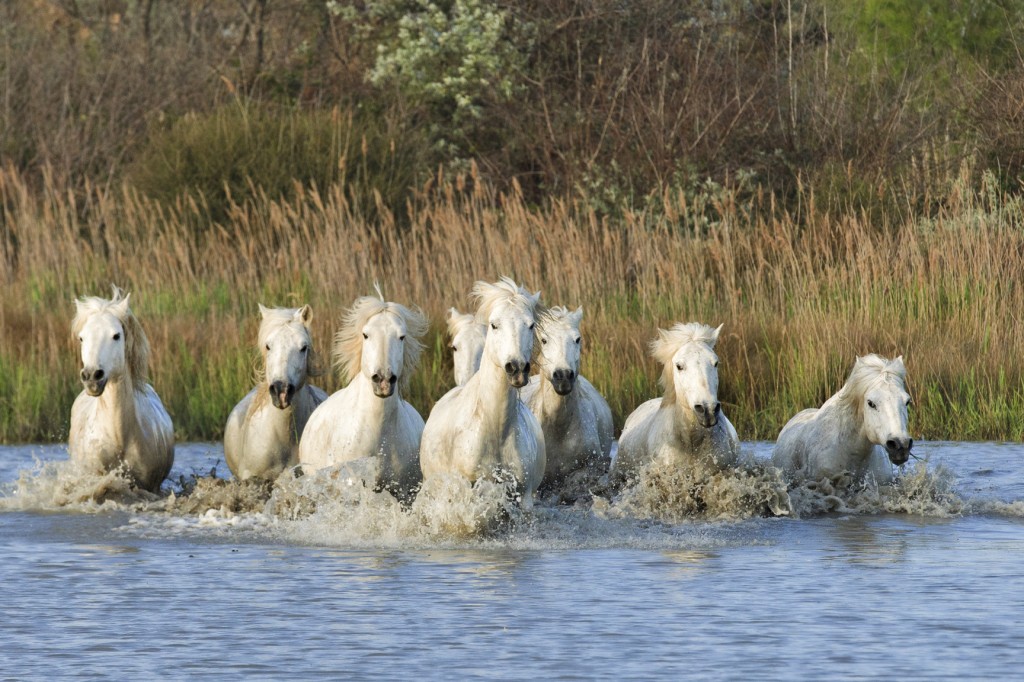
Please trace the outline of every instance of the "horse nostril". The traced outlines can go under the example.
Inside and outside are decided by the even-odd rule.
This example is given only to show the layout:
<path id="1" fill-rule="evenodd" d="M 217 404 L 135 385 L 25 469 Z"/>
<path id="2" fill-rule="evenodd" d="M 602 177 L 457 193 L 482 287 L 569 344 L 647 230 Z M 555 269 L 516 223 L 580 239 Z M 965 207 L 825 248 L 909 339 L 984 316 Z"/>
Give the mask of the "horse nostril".
<path id="1" fill-rule="evenodd" d="M 81 380 L 84 381 L 88 381 L 89 379 L 89 374 L 86 369 L 82 369 L 80 373 Z"/>
<path id="2" fill-rule="evenodd" d="M 515 372 L 515 368 L 514 364 L 510 361 L 505 364 L 504 368 L 507 374 L 511 374 Z"/>
<path id="3" fill-rule="evenodd" d="M 913 440 L 914 439 L 910 438 L 907 440 L 907 444 L 906 448 L 908 451 L 912 449 L 913 444 Z"/>
<path id="4" fill-rule="evenodd" d="M 716 415 L 721 412 L 721 404 L 717 402 L 716 402 L 714 406 L 713 410 Z"/>
<path id="5" fill-rule="evenodd" d="M 371 378 L 374 383 L 381 383 L 382 379 L 381 375 L 378 373 L 374 373 Z"/>
<path id="6" fill-rule="evenodd" d="M 104 375 L 104 371 L 102 369 L 98 369 L 94 372 L 93 376 L 93 380 L 95 381 L 99 381 L 103 379 Z"/>
<path id="7" fill-rule="evenodd" d="M 391 376 L 388 381 L 389 381 L 390 384 L 395 384 L 397 381 L 397 376 L 395 375 L 391 375 Z"/>
<path id="8" fill-rule="evenodd" d="M 887 449 L 891 450 L 895 450 L 899 449 L 899 445 L 896 440 L 892 439 L 887 440 L 885 445 Z"/>
<path id="9" fill-rule="evenodd" d="M 530 370 L 531 367 L 530 362 L 526 362 L 522 370 L 524 374 L 529 374 Z"/>
<path id="10" fill-rule="evenodd" d="M 694 405 L 694 410 L 699 414 L 703 414 L 705 411 L 705 407 L 701 404 L 698 404 Z"/>

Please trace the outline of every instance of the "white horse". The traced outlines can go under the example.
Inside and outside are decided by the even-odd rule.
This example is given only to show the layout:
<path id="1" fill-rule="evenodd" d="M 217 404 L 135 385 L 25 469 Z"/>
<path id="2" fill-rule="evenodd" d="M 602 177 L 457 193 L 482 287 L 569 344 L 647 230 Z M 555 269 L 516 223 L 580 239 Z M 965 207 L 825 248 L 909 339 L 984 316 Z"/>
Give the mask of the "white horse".
<path id="1" fill-rule="evenodd" d="M 82 368 L 80 375 L 84 388 L 72 405 L 69 449 L 71 460 L 103 473 L 122 467 L 136 485 L 150 491 L 156 492 L 171 469 L 174 458 L 174 435 L 171 419 L 155 391 L 147 382 L 149 347 L 148 340 L 140 324 L 129 308 L 129 296 L 115 286 L 112 300 L 93 297 L 76 300 L 76 314 L 72 323 L 72 332 L 79 339 Z"/>
<path id="2" fill-rule="evenodd" d="M 258 334 L 258 346 L 262 355 L 264 368 L 259 384 L 248 393 L 230 413 L 225 430 L 224 443 L 225 459 L 233 475 L 242 480 L 254 477 L 274 479 L 285 469 L 298 464 L 298 444 L 311 412 L 328 397 L 322 389 L 306 383 L 308 377 L 318 375 L 320 371 L 309 328 L 312 315 L 309 305 L 297 309 L 283 308 L 268 308 L 258 305 L 262 320 Z"/>
<path id="3" fill-rule="evenodd" d="M 537 419 L 519 399 L 518 390 L 528 383 L 539 294 L 531 294 L 510 279 L 504 277 L 496 284 L 477 282 L 472 293 L 479 302 L 477 321 L 488 326 L 480 369 L 463 385 L 455 387 L 438 401 L 428 418 L 423 434 L 420 455 L 424 478 L 428 479 L 444 474 L 458 474 L 471 481 L 490 476 L 514 476 L 522 496 L 523 507 L 530 508 L 533 503 L 533 496 L 543 477 L 545 466 L 544 437 Z"/>
<path id="4" fill-rule="evenodd" d="M 429 327 L 427 321 L 421 313 L 396 303 L 385 301 L 378 288 L 376 296 L 360 297 L 345 315 L 342 326 L 335 337 L 334 360 L 350 383 L 329 397 L 311 415 L 299 444 L 299 461 L 307 471 L 367 457 L 376 457 L 380 463 L 378 485 L 387 487 L 400 496 L 406 496 L 419 484 L 421 477 L 418 456 L 424 421 L 417 411 L 401 397 L 417 364 L 423 347 L 420 340 Z"/>
<path id="5" fill-rule="evenodd" d="M 858 358 L 844 386 L 819 408 L 803 410 L 791 419 L 780 432 L 772 457 L 772 463 L 798 478 L 815 480 L 848 472 L 859 480 L 871 474 L 880 483 L 892 481 L 893 475 L 889 462 L 900 467 L 909 459 L 913 442 L 908 431 L 908 407 L 911 401 L 905 387 L 906 370 L 901 356 L 891 361 L 873 354 Z"/>
<path id="6" fill-rule="evenodd" d="M 475 374 L 481 363 L 487 326 L 477 322 L 475 316 L 469 313 L 463 314 L 453 307 L 448 310 L 446 317 L 448 332 L 451 339 L 451 348 L 453 352 L 454 370 L 454 377 L 457 386 L 462 386 Z"/>
<path id="7" fill-rule="evenodd" d="M 546 458 L 544 485 L 559 485 L 568 473 L 585 468 L 606 471 L 609 463 L 614 429 L 611 409 L 605 400 L 589 381 L 579 374 L 581 347 L 580 323 L 583 315 L 582 307 L 571 313 L 565 307 L 554 307 L 540 314 L 537 325 L 537 335 L 541 344 L 539 356 L 540 373 L 532 378 L 523 391 L 523 400 L 540 422 L 544 435 Z"/>
<path id="8" fill-rule="evenodd" d="M 636 475 L 640 469 L 652 462 L 669 467 L 692 466 L 702 461 L 721 467 L 733 466 L 738 462 L 739 442 L 735 429 L 721 410 L 721 405 L 717 398 L 718 384 L 718 358 L 713 349 L 719 337 L 721 326 L 716 329 L 697 323 L 679 324 L 668 330 L 659 329 L 659 338 L 651 343 L 651 354 L 663 364 L 662 384 L 665 390 L 664 397 L 646 401 L 627 418 L 619 442 L 618 452 L 612 467 L 613 478 L 620 481 Z"/>

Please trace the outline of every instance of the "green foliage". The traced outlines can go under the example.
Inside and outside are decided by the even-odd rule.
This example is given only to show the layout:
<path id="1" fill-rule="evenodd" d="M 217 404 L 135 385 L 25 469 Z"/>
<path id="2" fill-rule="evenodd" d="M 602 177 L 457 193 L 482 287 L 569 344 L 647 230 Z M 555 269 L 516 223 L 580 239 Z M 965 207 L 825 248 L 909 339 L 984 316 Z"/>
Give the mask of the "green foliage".
<path id="1" fill-rule="evenodd" d="M 272 199 L 293 197 L 297 186 L 315 185 L 323 189 L 342 181 L 352 201 L 372 214 L 378 192 L 385 207 L 401 207 L 415 182 L 423 146 L 416 147 L 415 136 L 391 137 L 384 124 L 368 114 L 358 118 L 335 109 L 307 111 L 240 100 L 207 113 L 191 113 L 154 132 L 130 169 L 129 182 L 151 197 L 170 204 L 183 194 L 202 199 L 214 221 L 224 221 L 232 203 L 242 203 L 260 191 Z"/>

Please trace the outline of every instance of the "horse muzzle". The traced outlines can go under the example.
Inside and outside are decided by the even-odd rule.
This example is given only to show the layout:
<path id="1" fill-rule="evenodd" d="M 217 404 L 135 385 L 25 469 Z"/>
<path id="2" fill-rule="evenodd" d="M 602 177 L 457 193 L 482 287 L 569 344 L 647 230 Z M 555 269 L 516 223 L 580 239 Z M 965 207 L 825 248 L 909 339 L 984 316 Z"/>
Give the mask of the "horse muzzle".
<path id="1" fill-rule="evenodd" d="M 108 381 L 108 377 L 102 369 L 93 369 L 83 368 L 80 373 L 81 380 L 86 393 L 92 397 L 98 397 L 103 393 Z"/>
<path id="2" fill-rule="evenodd" d="M 721 411 L 721 404 L 717 401 L 712 407 L 701 403 L 695 404 L 693 408 L 700 424 L 705 428 L 711 428 L 717 425 L 719 419 L 719 415 Z"/>
<path id="3" fill-rule="evenodd" d="M 291 402 L 296 391 L 296 387 L 292 384 L 278 381 L 274 381 L 270 386 L 269 389 L 273 405 L 279 409 L 286 409 L 291 406 Z"/>
<path id="4" fill-rule="evenodd" d="M 389 371 L 385 373 L 378 372 L 372 375 L 371 379 L 374 393 L 378 398 L 387 398 L 394 394 L 397 383 L 397 376 Z"/>
<path id="5" fill-rule="evenodd" d="M 570 394 L 573 390 L 575 385 L 576 377 L 577 376 L 573 370 L 565 369 L 554 370 L 550 378 L 551 384 L 557 395 L 564 396 Z"/>
<path id="6" fill-rule="evenodd" d="M 913 443 L 912 438 L 890 438 L 885 442 L 884 447 L 891 463 L 897 466 L 902 466 L 909 460 Z"/>
<path id="7" fill-rule="evenodd" d="M 507 379 L 510 385 L 515 388 L 521 388 L 527 385 L 529 378 L 530 362 L 508 361 L 504 367 Z"/>

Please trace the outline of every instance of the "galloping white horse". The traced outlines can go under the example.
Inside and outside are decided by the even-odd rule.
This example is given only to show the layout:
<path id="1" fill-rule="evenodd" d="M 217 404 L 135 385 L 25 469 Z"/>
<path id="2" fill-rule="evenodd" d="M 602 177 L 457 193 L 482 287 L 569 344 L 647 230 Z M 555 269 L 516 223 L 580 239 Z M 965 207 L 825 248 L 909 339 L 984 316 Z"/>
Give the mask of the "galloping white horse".
<path id="1" fill-rule="evenodd" d="M 518 390 L 527 384 L 534 337 L 535 316 L 540 294 L 531 294 L 510 279 L 504 277 L 497 283 L 476 282 L 472 294 L 480 302 L 476 320 L 488 326 L 480 369 L 463 385 L 455 387 L 439 400 L 429 416 L 423 432 L 420 457 L 425 480 L 448 472 L 456 473 L 472 481 L 493 475 L 513 475 L 521 492 L 523 507 L 531 508 L 534 494 L 542 479 L 545 467 L 545 451 L 543 433 L 536 418 L 518 397 Z"/>
<path id="2" fill-rule="evenodd" d="M 718 382 L 718 358 L 713 349 L 719 337 L 721 326 L 716 329 L 697 323 L 675 324 L 670 330 L 659 329 L 659 338 L 651 343 L 651 354 L 663 364 L 662 383 L 665 389 L 664 397 L 650 400 L 639 406 L 626 420 L 619 442 L 618 454 L 612 466 L 613 477 L 619 481 L 635 475 L 642 467 L 652 462 L 673 467 L 691 466 L 702 460 L 722 467 L 736 465 L 739 452 L 739 443 L 736 431 L 724 414 L 717 398 Z"/>
<path id="3" fill-rule="evenodd" d="M 571 313 L 565 307 L 554 307 L 539 315 L 536 334 L 541 344 L 539 359 L 540 371 L 523 390 L 523 400 L 540 422 L 544 435 L 546 456 L 545 485 L 559 485 L 566 475 L 576 470 L 590 468 L 605 471 L 610 461 L 614 425 L 610 407 L 593 385 L 579 374 L 581 347 L 580 323 L 583 315 L 582 307 Z"/>
<path id="4" fill-rule="evenodd" d="M 281 308 L 266 308 L 260 304 L 261 323 L 258 334 L 258 343 L 263 359 L 264 368 L 260 383 L 239 402 L 229 415 L 224 436 L 225 459 L 234 476 L 242 480 L 254 477 L 274 479 L 285 469 L 298 463 L 298 444 L 311 412 L 328 397 L 322 389 L 306 383 L 308 377 L 320 373 L 309 330 L 312 313 L 308 304 L 297 309 Z"/>
<path id="5" fill-rule="evenodd" d="M 69 449 L 71 460 L 104 473 L 122 467 L 135 484 L 149 491 L 156 492 L 172 467 L 174 456 L 174 437 L 171 419 L 153 388 L 147 383 L 149 344 L 143 329 L 129 308 L 129 296 L 115 286 L 112 300 L 90 297 L 77 300 L 72 330 L 79 340 L 82 365 L 80 375 L 84 388 L 72 405 Z"/>
<path id="6" fill-rule="evenodd" d="M 342 326 L 335 337 L 334 360 L 350 383 L 320 404 L 309 418 L 299 446 L 299 460 L 305 470 L 311 470 L 372 456 L 380 461 L 378 485 L 386 486 L 401 496 L 407 496 L 422 479 L 418 459 L 420 439 L 424 423 L 418 412 L 401 397 L 416 366 L 423 347 L 419 339 L 427 331 L 428 323 L 422 314 L 399 304 L 385 301 L 378 288 L 376 296 L 360 297 L 345 315 Z"/>
<path id="7" fill-rule="evenodd" d="M 858 358 L 845 385 L 819 408 L 803 410 L 791 419 L 780 432 L 772 457 L 772 463 L 799 478 L 814 479 L 850 472 L 859 480 L 871 474 L 877 482 L 890 482 L 893 477 L 891 466 L 886 461 L 898 466 L 907 463 L 913 442 L 909 434 L 907 425 L 910 397 L 905 388 L 906 370 L 901 356 L 891 361 L 873 354 Z"/>
<path id="8" fill-rule="evenodd" d="M 475 374 L 481 363 L 487 326 L 477 322 L 475 316 L 469 313 L 463 314 L 453 307 L 449 309 L 446 317 L 448 332 L 452 340 L 451 345 L 454 363 L 454 377 L 457 386 L 462 386 Z"/>

